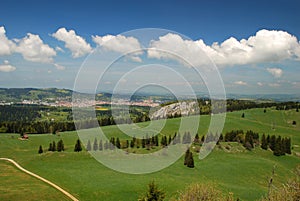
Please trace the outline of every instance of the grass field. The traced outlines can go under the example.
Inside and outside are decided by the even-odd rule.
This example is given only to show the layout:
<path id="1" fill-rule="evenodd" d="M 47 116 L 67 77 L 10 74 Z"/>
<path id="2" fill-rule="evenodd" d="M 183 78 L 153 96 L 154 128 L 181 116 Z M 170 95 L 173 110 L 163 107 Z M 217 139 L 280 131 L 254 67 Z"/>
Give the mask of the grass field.
<path id="1" fill-rule="evenodd" d="M 224 132 L 239 129 L 255 131 L 259 133 L 272 134 L 291 137 L 293 146 L 293 154 L 280 157 L 273 156 L 272 152 L 256 148 L 252 151 L 246 151 L 241 145 L 234 143 L 221 143 L 221 147 L 230 146 L 230 150 L 225 151 L 221 148 L 216 147 L 210 155 L 203 160 L 199 160 L 195 155 L 195 169 L 190 169 L 184 166 L 183 157 L 167 168 L 155 173 L 140 175 L 135 175 L 120 173 L 112 170 L 99 163 L 86 152 L 74 153 L 73 151 L 75 142 L 78 137 L 75 132 L 68 132 L 62 133 L 58 136 L 48 134 L 42 135 L 31 135 L 28 141 L 17 140 L 18 135 L 10 134 L 0 134 L 0 157 L 5 157 L 13 159 L 27 169 L 59 185 L 81 200 L 135 200 L 144 193 L 149 182 L 155 180 L 166 192 L 167 200 L 174 197 L 189 184 L 197 182 L 206 183 L 215 183 L 224 193 L 233 192 L 235 197 L 245 200 L 255 200 L 267 194 L 268 179 L 272 173 L 273 166 L 275 165 L 274 185 L 279 186 L 289 178 L 293 177 L 292 171 L 300 162 L 300 158 L 295 154 L 300 151 L 300 114 L 293 111 L 279 111 L 268 109 L 265 114 L 262 109 L 254 109 L 237 112 L 227 113 Z M 64 196 L 50 187 L 33 178 L 23 174 L 6 162 L 0 161 L 0 200 L 20 200 L 20 196 L 24 200 L 64 200 Z M 57 141 L 63 139 L 66 149 L 65 153 L 49 152 L 39 155 L 37 153 L 40 144 L 45 150 L 53 140 Z M 165 135 L 173 134 L 177 129 L 181 119 L 169 119 L 163 131 Z M 124 138 L 116 126 L 107 126 L 102 129 L 109 136 Z M 206 133 L 210 116 L 201 116 L 199 134 L 202 135 Z M 293 120 L 297 122 L 296 126 L 291 125 Z M 141 128 L 148 123 L 140 123 Z M 244 111 L 245 118 L 240 117 Z M 28 181 L 33 185 L 27 185 Z M 93 132 L 93 128 L 88 131 Z"/>

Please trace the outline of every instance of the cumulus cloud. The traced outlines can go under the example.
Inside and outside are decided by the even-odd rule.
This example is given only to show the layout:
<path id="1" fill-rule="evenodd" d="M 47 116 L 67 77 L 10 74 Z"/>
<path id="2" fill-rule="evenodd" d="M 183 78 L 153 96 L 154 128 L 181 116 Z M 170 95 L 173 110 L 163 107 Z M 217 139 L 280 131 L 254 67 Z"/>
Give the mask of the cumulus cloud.
<path id="1" fill-rule="evenodd" d="M 16 40 L 17 42 L 16 52 L 21 53 L 24 59 L 30 61 L 34 62 L 49 63 L 53 61 L 53 57 L 56 56 L 56 51 L 48 45 L 43 42 L 39 36 L 34 34 L 28 33 L 25 37 L 19 40 Z"/>
<path id="2" fill-rule="evenodd" d="M 234 84 L 237 85 L 243 86 L 247 85 L 247 83 L 243 81 L 235 81 Z"/>
<path id="3" fill-rule="evenodd" d="M 2 25 L 0 28 L 0 56 L 3 55 L 8 55 L 12 54 L 14 50 L 16 45 L 15 44 L 13 41 L 9 40 L 6 36 L 6 32 L 4 27 Z"/>
<path id="4" fill-rule="evenodd" d="M 57 46 L 55 48 L 56 51 L 61 52 L 65 52 L 61 47 Z"/>
<path id="5" fill-rule="evenodd" d="M 5 59 L 4 64 L 0 65 L 0 72 L 11 72 L 16 70 L 16 67 L 13 66 L 8 63 L 10 62 L 6 60 Z"/>
<path id="6" fill-rule="evenodd" d="M 160 37 L 155 41 L 151 41 L 149 47 L 151 48 L 148 52 L 148 56 L 151 58 L 158 58 L 156 59 L 166 58 L 180 60 L 180 56 L 189 60 L 195 65 L 201 65 L 204 63 L 203 59 L 205 59 L 203 52 L 215 62 L 219 66 L 252 64 L 263 62 L 276 62 L 287 59 L 300 59 L 300 45 L 296 37 L 284 31 L 268 30 L 260 30 L 255 35 L 250 37 L 247 39 L 238 40 L 232 37 L 226 40 L 220 44 L 215 42 L 210 46 L 205 44 L 203 40 L 196 40 L 196 41 L 184 39 L 180 35 L 170 33 Z M 177 57 L 170 54 L 174 54 L 178 55 Z M 166 52 L 158 51 L 160 50 L 165 50 Z"/>
<path id="7" fill-rule="evenodd" d="M 85 39 L 82 37 L 76 34 L 77 33 L 73 30 L 69 30 L 69 31 L 64 28 L 61 28 L 51 35 L 59 41 L 63 41 L 65 43 L 65 47 L 69 49 L 72 53 L 73 58 L 77 58 L 85 55 L 91 52 L 92 50 L 92 49 L 89 43 L 87 43 Z"/>
<path id="8" fill-rule="evenodd" d="M 261 82 L 257 82 L 258 87 L 259 86 L 263 86 L 263 83 Z"/>
<path id="9" fill-rule="evenodd" d="M 52 64 L 55 66 L 57 70 L 65 70 L 65 67 L 56 63 Z"/>
<path id="10" fill-rule="evenodd" d="M 267 68 L 267 71 L 271 74 L 276 78 L 280 78 L 281 77 L 283 73 L 282 69 L 278 68 Z"/>
<path id="11" fill-rule="evenodd" d="M 142 52 L 137 50 L 141 50 L 141 46 L 139 42 L 136 38 L 132 37 L 128 37 L 121 35 L 112 36 L 114 35 L 98 36 L 97 34 L 96 36 L 92 36 L 93 41 L 98 45 L 109 51 L 112 51 L 124 54 L 126 54 L 131 53 L 127 56 L 130 58 L 134 61 L 139 62 L 141 62 L 141 58 L 138 56 L 142 54 Z"/>
<path id="12" fill-rule="evenodd" d="M 269 83 L 268 85 L 271 87 L 279 87 L 282 86 L 278 83 Z"/>

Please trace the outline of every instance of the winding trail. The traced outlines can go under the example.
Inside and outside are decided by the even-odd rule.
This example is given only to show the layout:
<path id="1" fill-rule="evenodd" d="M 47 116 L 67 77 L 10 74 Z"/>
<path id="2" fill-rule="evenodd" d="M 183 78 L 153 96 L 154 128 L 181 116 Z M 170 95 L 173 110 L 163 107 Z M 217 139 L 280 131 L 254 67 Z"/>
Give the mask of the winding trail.
<path id="1" fill-rule="evenodd" d="M 0 158 L 0 160 L 4 160 L 9 162 L 16 166 L 19 169 L 27 174 L 28 174 L 48 184 L 58 190 L 64 194 L 72 200 L 75 201 L 79 201 L 79 200 L 69 193 L 57 185 L 42 177 L 27 170 L 18 164 L 18 163 L 11 159 L 7 158 Z"/>

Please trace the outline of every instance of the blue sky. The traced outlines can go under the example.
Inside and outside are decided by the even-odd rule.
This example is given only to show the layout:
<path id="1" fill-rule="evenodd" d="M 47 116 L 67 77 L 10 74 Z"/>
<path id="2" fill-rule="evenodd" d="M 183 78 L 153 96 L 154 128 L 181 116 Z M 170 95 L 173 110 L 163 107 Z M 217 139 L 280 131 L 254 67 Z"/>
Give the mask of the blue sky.
<path id="1" fill-rule="evenodd" d="M 0 87 L 46 87 L 73 88 L 76 76 L 82 63 L 90 52 L 98 46 L 123 54 L 130 49 L 116 50 L 112 46 L 106 47 L 103 43 L 107 34 L 114 36 L 134 29 L 151 28 L 158 28 L 171 30 L 178 33 L 179 38 L 168 35 L 165 40 L 173 40 L 173 44 L 167 44 L 158 39 L 153 48 L 161 48 L 172 51 L 171 45 L 175 44 L 180 49 L 175 54 L 182 54 L 187 52 L 184 48 L 198 44 L 201 39 L 204 45 L 204 50 L 217 66 L 223 79 L 226 91 L 230 93 L 298 93 L 300 87 L 299 68 L 300 44 L 300 24 L 299 1 L 162 1 L 38 1 L 1 1 L 0 24 L 0 44 L 6 44 L 0 46 Z M 174 65 L 183 66 L 180 61 L 160 53 L 149 58 L 140 54 L 134 55 L 129 59 L 122 61 L 129 65 L 137 65 L 136 61 L 143 57 L 143 64 L 158 63 L 165 63 L 166 59 Z M 116 37 L 112 39 L 118 42 L 129 43 L 130 47 L 138 47 L 139 45 L 136 41 L 128 40 L 129 35 L 124 39 Z M 197 51 L 188 52 L 188 55 L 195 58 L 195 65 L 200 65 L 197 61 Z M 113 81 L 108 77 L 105 82 L 109 83 L 106 89 L 113 87 Z M 143 75 L 149 77 L 155 77 L 155 73 L 151 74 L 147 69 Z M 189 76 L 188 70 L 182 70 L 181 72 Z M 171 83 L 171 78 L 166 74 L 166 80 Z M 115 71 L 126 72 L 116 67 Z M 195 83 L 196 77 L 190 82 Z M 198 91 L 204 88 L 196 87 Z M 180 87 L 178 83 L 172 83 L 175 85 Z M 140 42 L 141 38 L 135 37 Z M 135 79 L 135 84 L 140 82 Z"/>

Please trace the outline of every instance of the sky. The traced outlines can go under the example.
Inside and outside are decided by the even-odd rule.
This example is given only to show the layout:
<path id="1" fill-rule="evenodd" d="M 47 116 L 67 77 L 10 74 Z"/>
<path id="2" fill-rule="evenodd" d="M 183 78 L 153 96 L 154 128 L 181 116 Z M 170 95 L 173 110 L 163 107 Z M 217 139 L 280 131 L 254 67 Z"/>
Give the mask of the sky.
<path id="1" fill-rule="evenodd" d="M 123 90 L 136 89 L 147 84 L 144 80 L 184 94 L 189 84 L 197 92 L 208 90 L 219 85 L 209 80 L 216 80 L 219 74 L 227 93 L 256 94 L 299 94 L 300 84 L 299 74 L 300 70 L 300 22 L 299 1 L 220 1 L 90 1 L 58 1 L 54 0 L 36 1 L 31 0 L 25 1 L 1 0 L 0 25 L 0 87 L 10 88 L 17 87 L 27 87 L 46 88 L 50 87 L 89 90 L 95 86 L 98 90 L 113 91 L 120 82 Z M 108 71 L 103 72 L 116 56 L 122 57 L 113 63 Z M 76 87 L 77 79 L 84 86 Z"/>

